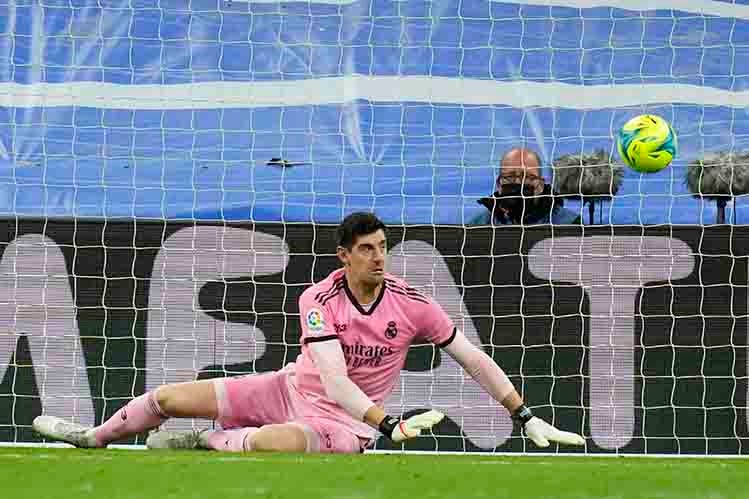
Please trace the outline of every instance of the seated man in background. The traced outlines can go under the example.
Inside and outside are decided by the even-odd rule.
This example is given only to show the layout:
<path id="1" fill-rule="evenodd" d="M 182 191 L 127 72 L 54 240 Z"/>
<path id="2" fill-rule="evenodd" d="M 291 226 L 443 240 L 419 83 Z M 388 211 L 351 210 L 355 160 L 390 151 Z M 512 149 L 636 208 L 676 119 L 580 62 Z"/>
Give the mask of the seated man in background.
<path id="1" fill-rule="evenodd" d="M 496 190 L 492 196 L 479 199 L 478 203 L 486 207 L 486 211 L 479 214 L 470 220 L 469 225 L 515 224 L 522 225 L 553 224 L 581 224 L 581 217 L 572 211 L 563 207 L 563 201 L 554 197 L 550 185 L 547 185 L 541 173 L 541 163 L 539 155 L 531 150 L 523 148 L 513 148 L 503 156 L 500 166 L 500 172 L 496 182 Z"/>

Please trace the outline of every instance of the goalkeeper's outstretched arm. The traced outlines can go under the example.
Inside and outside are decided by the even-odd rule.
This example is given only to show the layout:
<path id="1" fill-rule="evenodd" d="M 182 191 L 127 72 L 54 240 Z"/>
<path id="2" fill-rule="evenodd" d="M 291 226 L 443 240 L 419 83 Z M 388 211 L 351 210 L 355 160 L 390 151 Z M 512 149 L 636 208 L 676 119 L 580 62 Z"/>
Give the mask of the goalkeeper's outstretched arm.
<path id="1" fill-rule="evenodd" d="M 336 339 L 331 339 L 327 341 L 310 343 L 309 346 L 312 357 L 320 373 L 321 382 L 325 390 L 327 397 L 334 401 L 356 419 L 367 423 L 378 430 L 395 443 L 419 436 L 422 430 L 428 430 L 444 418 L 444 414 L 433 410 L 404 419 L 387 415 L 380 407 L 373 403 L 365 393 L 348 377 L 345 359 L 340 342 Z"/>
<path id="2" fill-rule="evenodd" d="M 499 402 L 509 411 L 513 418 L 521 423 L 528 437 L 539 447 L 547 447 L 552 442 L 570 445 L 585 445 L 585 439 L 578 434 L 562 431 L 534 416 L 501 368 L 482 350 L 470 342 L 462 332 L 458 331 L 450 344 L 445 347 L 445 351 L 461 365 L 465 371 L 483 387 L 493 398 Z"/>

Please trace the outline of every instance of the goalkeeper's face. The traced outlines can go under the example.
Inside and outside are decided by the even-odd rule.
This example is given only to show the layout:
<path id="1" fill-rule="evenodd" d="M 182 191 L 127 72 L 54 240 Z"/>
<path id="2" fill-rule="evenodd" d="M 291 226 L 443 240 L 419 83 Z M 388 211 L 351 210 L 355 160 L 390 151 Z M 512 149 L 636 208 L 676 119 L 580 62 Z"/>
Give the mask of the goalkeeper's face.
<path id="1" fill-rule="evenodd" d="M 377 230 L 376 232 L 356 237 L 351 249 L 339 248 L 339 257 L 347 268 L 349 280 L 369 286 L 377 286 L 383 282 L 386 268 L 387 248 L 387 241 L 383 230 Z"/>

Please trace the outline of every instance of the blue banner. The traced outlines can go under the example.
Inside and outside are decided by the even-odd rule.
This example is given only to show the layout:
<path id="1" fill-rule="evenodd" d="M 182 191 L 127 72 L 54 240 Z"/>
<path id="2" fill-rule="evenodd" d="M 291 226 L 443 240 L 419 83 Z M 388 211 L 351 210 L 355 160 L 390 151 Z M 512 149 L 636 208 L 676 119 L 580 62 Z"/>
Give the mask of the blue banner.
<path id="1" fill-rule="evenodd" d="M 619 127 L 636 113 L 653 112 L 669 120 L 679 136 L 680 152 L 672 166 L 657 174 L 643 175 L 627 170 L 621 192 L 600 209 L 603 221 L 624 224 L 713 223 L 715 205 L 694 199 L 685 184 L 686 164 L 710 152 L 746 150 L 749 131 L 747 84 L 749 80 L 749 16 L 744 5 L 704 0 L 689 3 L 690 10 L 640 10 L 642 2 L 627 3 L 616 0 L 535 5 L 524 2 L 391 1 L 262 2 L 232 1 L 29 1 L 0 5 L 0 215 L 17 216 L 335 222 L 351 210 L 373 209 L 390 223 L 463 224 L 484 209 L 475 200 L 492 192 L 500 156 L 510 147 L 524 145 L 538 150 L 548 166 L 557 156 L 605 150 L 616 157 L 614 138 Z M 587 213 L 574 201 L 567 207 Z M 272 165 L 273 157 L 292 162 Z"/>

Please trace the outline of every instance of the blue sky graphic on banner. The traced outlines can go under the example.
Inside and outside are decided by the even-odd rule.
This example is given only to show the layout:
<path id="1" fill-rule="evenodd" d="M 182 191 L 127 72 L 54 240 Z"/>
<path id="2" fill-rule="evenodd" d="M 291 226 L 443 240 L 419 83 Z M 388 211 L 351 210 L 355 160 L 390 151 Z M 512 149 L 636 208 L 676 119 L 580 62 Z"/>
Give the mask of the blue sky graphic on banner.
<path id="1" fill-rule="evenodd" d="M 0 211 L 4 215 L 335 222 L 354 209 L 373 209 L 389 222 L 461 224 L 482 210 L 475 200 L 492 191 L 500 155 L 514 144 L 535 147 L 548 163 L 563 154 L 615 149 L 613 137 L 620 126 L 635 114 L 652 111 L 671 121 L 679 137 L 680 155 L 671 167 L 657 174 L 640 175 L 628 170 L 620 194 L 603 208 L 603 220 L 618 223 L 712 223 L 715 205 L 694 200 L 685 185 L 686 164 L 704 154 L 723 150 L 746 151 L 749 140 L 749 7 L 746 2 L 609 0 L 465 1 L 280 2 L 143 0 L 121 1 L 52 0 L 41 2 L 20 0 L 0 7 Z M 288 169 L 266 165 L 274 156 L 301 163 Z M 739 224 L 743 222 L 741 199 L 737 200 Z"/>

